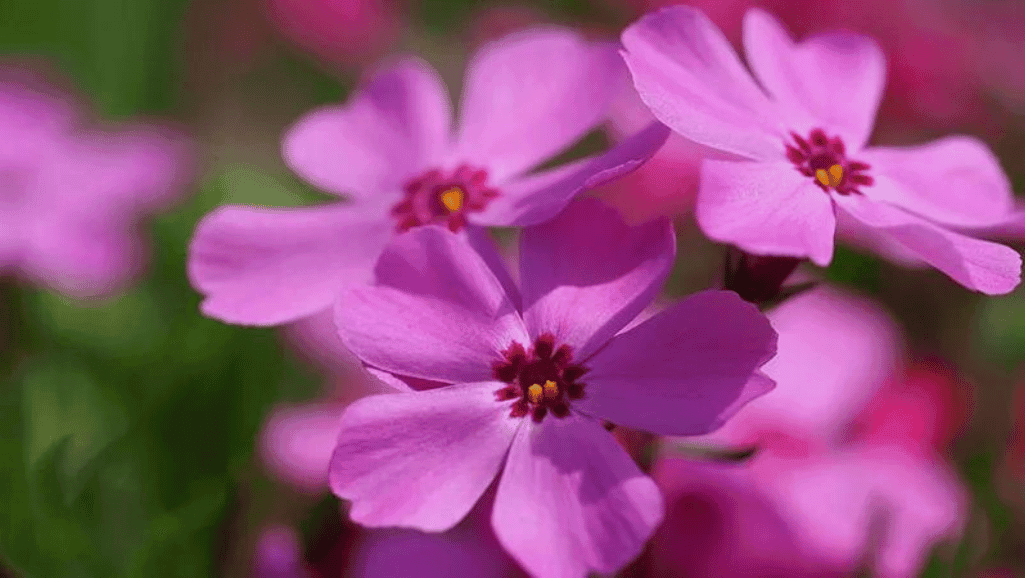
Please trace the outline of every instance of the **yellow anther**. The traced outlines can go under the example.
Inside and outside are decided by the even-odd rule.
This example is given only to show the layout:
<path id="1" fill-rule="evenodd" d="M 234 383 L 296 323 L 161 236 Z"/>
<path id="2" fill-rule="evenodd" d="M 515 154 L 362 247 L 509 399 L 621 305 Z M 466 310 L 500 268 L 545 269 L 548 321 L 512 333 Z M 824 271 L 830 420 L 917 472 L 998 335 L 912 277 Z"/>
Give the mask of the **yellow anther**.
<path id="1" fill-rule="evenodd" d="M 834 164 L 827 169 L 829 170 L 821 169 L 816 170 L 816 178 L 823 186 L 830 187 L 836 187 L 841 182 L 843 175 L 843 170 L 842 166 L 838 164 Z"/>
<path id="2" fill-rule="evenodd" d="M 535 384 L 529 385 L 527 393 L 528 399 L 532 404 L 539 404 L 542 398 L 544 392 L 544 388 L 539 384 Z"/>
<path id="3" fill-rule="evenodd" d="M 559 390 L 557 384 L 551 380 L 547 380 L 543 387 L 544 393 L 544 397 L 550 400 L 553 400 L 557 398 L 559 394 Z"/>
<path id="4" fill-rule="evenodd" d="M 451 212 L 455 212 L 462 208 L 464 201 L 464 192 L 459 187 L 453 187 L 443 191 L 440 195 L 440 199 L 443 205 Z"/>

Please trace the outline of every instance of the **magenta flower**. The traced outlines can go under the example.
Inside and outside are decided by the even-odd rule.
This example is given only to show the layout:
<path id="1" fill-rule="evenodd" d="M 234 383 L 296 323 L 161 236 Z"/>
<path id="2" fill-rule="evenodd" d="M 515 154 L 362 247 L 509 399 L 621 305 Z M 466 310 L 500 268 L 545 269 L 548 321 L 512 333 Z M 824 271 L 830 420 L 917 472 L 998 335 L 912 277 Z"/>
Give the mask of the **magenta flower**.
<path id="1" fill-rule="evenodd" d="M 775 335 L 762 314 L 730 292 L 708 291 L 691 296 L 628 330 L 620 331 L 653 299 L 675 258 L 673 227 L 664 219 L 630 229 L 613 210 L 592 199 L 577 200 L 552 221 L 523 229 L 520 246 L 520 290 L 457 236 L 437 227 L 422 228 L 393 240 L 376 266 L 376 285 L 352 288 L 341 297 L 336 311 L 342 341 L 365 363 L 385 372 L 452 385 L 421 391 L 363 398 L 345 410 L 329 477 L 335 494 L 352 501 L 351 518 L 365 526 L 400 526 L 440 532 L 458 523 L 498 477 L 491 522 L 500 543 L 531 575 L 581 577 L 588 571 L 612 572 L 635 556 L 663 515 L 658 490 L 603 427 L 603 421 L 664 434 L 691 435 L 711 431 L 751 399 L 768 391 L 773 384 L 757 371 L 774 353 Z"/>
<path id="2" fill-rule="evenodd" d="M 191 168 L 191 153 L 184 135 L 156 124 L 128 124 L 104 129 L 93 125 L 75 99 L 33 73 L 15 68 L 1 68 L 0 79 L 0 167 L 0 274 L 12 274 L 76 298 L 106 295 L 126 285 L 142 268 L 146 257 L 145 245 L 137 231 L 143 217 L 164 209 L 183 196 Z"/>
<path id="3" fill-rule="evenodd" d="M 529 170 L 574 142 L 603 119 L 613 96 L 625 86 L 625 71 L 613 45 L 587 42 L 571 31 L 543 29 L 516 34 L 483 47 L 470 62 L 462 100 L 459 131 L 453 135 L 448 97 L 436 73 L 424 62 L 410 57 L 381 70 L 344 106 L 326 107 L 305 117 L 285 135 L 284 157 L 293 169 L 314 184 L 334 193 L 352 195 L 353 202 L 298 209 L 223 207 L 200 223 L 191 247 L 189 274 L 194 286 L 206 296 L 202 309 L 206 314 L 229 322 L 262 325 L 282 323 L 329 309 L 341 284 L 368 281 L 380 251 L 394 235 L 425 224 L 437 224 L 459 232 L 469 225 L 521 226 L 543 221 L 557 214 L 574 195 L 635 168 L 657 150 L 670 131 L 656 124 L 603 155 L 528 175 Z"/>
<path id="4" fill-rule="evenodd" d="M 758 83 L 751 77 L 719 30 L 699 11 L 679 5 L 647 15 L 624 31 L 625 58 L 639 93 L 656 117 L 681 135 L 708 146 L 745 158 L 740 161 L 710 160 L 703 163 L 696 215 L 703 232 L 715 240 L 732 243 L 751 253 L 807 257 L 820 266 L 831 262 L 835 233 L 892 246 L 940 270 L 964 286 L 989 294 L 1010 292 L 1020 281 L 1021 258 L 1013 249 L 967 236 L 957 230 L 1003 222 L 1012 209 L 1010 185 L 994 156 L 982 142 L 969 137 L 949 137 L 918 147 L 866 147 L 885 80 L 885 56 L 868 37 L 843 33 L 820 34 L 795 44 L 778 22 L 761 10 L 748 11 L 743 25 L 747 57 Z"/>
<path id="5" fill-rule="evenodd" d="M 725 426 L 705 439 L 730 446 L 759 448 L 747 463 L 721 471 L 733 481 L 719 490 L 693 487 L 695 466 L 683 460 L 668 460 L 657 467 L 654 475 L 668 495 L 692 496 L 695 492 L 716 502 L 754 511 L 722 515 L 719 524 L 759 517 L 765 521 L 755 543 L 732 542 L 709 551 L 689 553 L 694 558 L 720 560 L 731 567 L 766 564 L 765 540 L 791 544 L 778 566 L 847 576 L 867 562 L 881 578 L 910 578 L 917 575 L 934 544 L 959 535 L 966 517 L 966 491 L 942 455 L 958 421 L 951 413 L 951 378 L 933 368 L 902 372 L 897 368 L 901 341 L 892 321 L 872 303 L 830 290 L 818 289 L 789 300 L 769 315 L 779 335 L 779 353 L 763 369 L 778 384 L 775 390 L 745 406 Z M 662 533 L 658 549 L 688 548 L 685 537 Z M 737 530 L 725 531 L 739 540 L 751 540 L 751 534 Z M 687 519 L 667 523 L 666 528 L 686 528 Z M 777 514 L 768 517 L 765 504 Z"/>

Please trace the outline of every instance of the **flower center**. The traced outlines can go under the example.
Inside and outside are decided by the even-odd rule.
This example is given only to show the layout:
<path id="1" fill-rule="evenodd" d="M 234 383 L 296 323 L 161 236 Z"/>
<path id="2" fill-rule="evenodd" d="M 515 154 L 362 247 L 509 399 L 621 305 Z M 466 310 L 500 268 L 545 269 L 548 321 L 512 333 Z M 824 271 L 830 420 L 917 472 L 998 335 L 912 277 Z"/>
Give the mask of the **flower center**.
<path id="1" fill-rule="evenodd" d="M 812 178 L 814 183 L 825 192 L 833 190 L 842 195 L 860 194 L 859 186 L 871 186 L 874 182 L 873 178 L 864 172 L 871 168 L 867 163 L 846 158 L 846 147 L 839 136 L 828 137 L 822 129 L 815 128 L 806 139 L 793 132 L 789 133 L 794 143 L 785 144 L 787 157 L 801 174 Z"/>
<path id="2" fill-rule="evenodd" d="M 391 212 L 397 221 L 397 231 L 403 232 L 415 227 L 433 223 L 447 225 L 454 233 L 467 224 L 466 214 L 470 212 L 483 210 L 491 199 L 498 195 L 498 191 L 487 186 L 487 171 L 462 165 L 452 171 L 433 169 L 407 183 L 404 188 L 405 198 L 392 208 Z"/>
<path id="3" fill-rule="evenodd" d="M 516 341 L 503 352 L 504 359 L 493 363 L 493 371 L 496 379 L 508 384 L 494 393 L 499 401 L 515 400 L 510 411 L 510 417 L 521 418 L 529 414 L 535 422 L 540 423 L 549 412 L 560 418 L 569 416 L 569 400 L 580 399 L 584 396 L 584 384 L 578 381 L 589 369 L 572 362 L 572 348 L 564 344 L 555 349 L 555 338 L 550 334 L 543 334 L 536 339 L 529 351 Z"/>

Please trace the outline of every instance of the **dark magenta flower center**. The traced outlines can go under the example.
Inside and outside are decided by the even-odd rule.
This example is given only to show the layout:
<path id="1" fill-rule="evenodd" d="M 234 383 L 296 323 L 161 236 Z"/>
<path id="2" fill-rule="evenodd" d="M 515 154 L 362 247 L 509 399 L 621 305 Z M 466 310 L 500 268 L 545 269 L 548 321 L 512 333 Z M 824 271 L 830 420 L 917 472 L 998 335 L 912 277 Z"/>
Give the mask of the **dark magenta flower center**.
<path id="1" fill-rule="evenodd" d="M 866 163 L 847 158 L 845 145 L 839 136 L 828 137 L 822 129 L 815 128 L 806 139 L 793 132 L 790 134 L 794 144 L 786 143 L 786 155 L 801 174 L 812 178 L 814 183 L 825 192 L 833 190 L 842 195 L 848 195 L 854 193 L 860 194 L 858 186 L 871 186 L 875 180 L 865 172 L 872 167 Z"/>
<path id="2" fill-rule="evenodd" d="M 572 363 L 572 348 L 565 344 L 555 347 L 555 338 L 550 333 L 537 337 L 529 351 L 516 341 L 503 352 L 504 359 L 493 363 L 494 378 L 509 385 L 495 392 L 499 401 L 516 400 L 512 405 L 510 417 L 521 418 L 529 413 L 534 421 L 540 423 L 549 412 L 560 418 L 569 415 L 569 400 L 583 398 L 585 384 L 578 381 L 588 370 L 583 366 Z"/>
<path id="3" fill-rule="evenodd" d="M 489 201 L 498 195 L 498 191 L 487 186 L 488 175 L 486 170 L 462 165 L 451 171 L 433 169 L 407 183 L 404 188 L 405 198 L 394 206 L 391 212 L 397 219 L 397 231 L 403 232 L 415 227 L 432 223 L 444 224 L 455 233 L 467 224 L 466 216 L 469 212 L 480 211 L 486 207 Z"/>

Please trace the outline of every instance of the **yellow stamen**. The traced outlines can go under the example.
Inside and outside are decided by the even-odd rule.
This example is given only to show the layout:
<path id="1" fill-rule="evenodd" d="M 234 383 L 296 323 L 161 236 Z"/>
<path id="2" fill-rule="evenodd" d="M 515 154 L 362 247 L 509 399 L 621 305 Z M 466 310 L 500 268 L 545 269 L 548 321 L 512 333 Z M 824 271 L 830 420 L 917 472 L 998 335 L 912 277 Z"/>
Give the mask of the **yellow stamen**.
<path id="1" fill-rule="evenodd" d="M 533 384 L 528 387 L 527 393 L 528 399 L 532 404 L 536 404 L 540 403 L 543 395 L 544 389 L 540 384 Z"/>
<path id="2" fill-rule="evenodd" d="M 547 380 L 543 387 L 545 399 L 553 400 L 558 397 L 559 391 L 557 384 L 553 381 Z"/>
<path id="3" fill-rule="evenodd" d="M 828 171 L 824 169 L 820 169 L 816 170 L 816 178 L 823 186 L 830 187 L 836 187 L 841 182 L 843 175 L 843 167 L 837 163 L 829 167 Z"/>
<path id="4" fill-rule="evenodd" d="M 455 212 L 462 208 L 464 201 L 464 192 L 459 187 L 453 187 L 443 191 L 440 195 L 440 199 L 443 205 L 451 212 Z"/>

